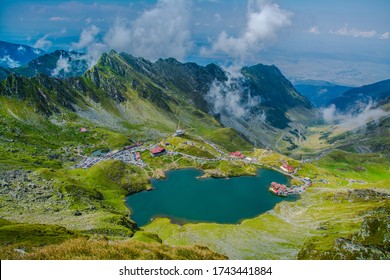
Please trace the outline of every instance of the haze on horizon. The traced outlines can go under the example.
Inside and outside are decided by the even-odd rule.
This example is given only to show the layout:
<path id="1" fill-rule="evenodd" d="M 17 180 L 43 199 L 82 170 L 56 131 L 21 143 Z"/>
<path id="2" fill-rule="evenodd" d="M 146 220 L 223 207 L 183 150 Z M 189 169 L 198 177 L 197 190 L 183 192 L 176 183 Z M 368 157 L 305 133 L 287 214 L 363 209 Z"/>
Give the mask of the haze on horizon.
<path id="1" fill-rule="evenodd" d="M 203 65 L 213 62 L 223 65 L 251 65 L 259 63 L 276 64 L 289 79 L 316 79 L 357 86 L 390 78 L 390 18 L 387 13 L 390 9 L 390 1 L 382 0 L 317 1 L 303 0 L 294 1 L 282 0 L 256 0 L 242 1 L 196 0 L 188 1 L 180 0 L 110 1 L 106 0 L 84 1 L 53 1 L 3 0 L 0 10 L 0 40 L 29 45 L 49 51 L 60 49 L 87 52 L 95 61 L 101 53 L 112 49 L 147 58 L 153 61 L 161 57 L 173 57 L 181 61 L 193 61 Z"/>

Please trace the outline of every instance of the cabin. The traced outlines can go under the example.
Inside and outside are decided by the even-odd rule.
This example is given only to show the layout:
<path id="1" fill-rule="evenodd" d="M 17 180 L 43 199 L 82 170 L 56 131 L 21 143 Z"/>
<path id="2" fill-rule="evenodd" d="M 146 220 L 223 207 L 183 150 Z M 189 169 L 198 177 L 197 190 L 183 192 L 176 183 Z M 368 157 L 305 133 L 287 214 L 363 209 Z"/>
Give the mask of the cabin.
<path id="1" fill-rule="evenodd" d="M 176 130 L 175 134 L 176 136 L 180 136 L 184 134 L 183 130 L 179 129 L 177 130 Z"/>
<path id="2" fill-rule="evenodd" d="M 87 128 L 83 127 L 82 126 L 79 130 L 80 133 L 83 133 L 88 131 Z"/>
<path id="3" fill-rule="evenodd" d="M 286 172 L 291 173 L 295 172 L 294 171 L 294 168 L 286 163 L 283 163 L 282 167 L 281 165 L 280 168 L 281 169 Z"/>
<path id="4" fill-rule="evenodd" d="M 230 156 L 236 157 L 242 159 L 246 158 L 244 157 L 246 156 L 241 153 L 242 152 L 237 151 L 236 152 L 232 152 L 231 151 Z"/>
<path id="5" fill-rule="evenodd" d="M 154 157 L 159 156 L 164 154 L 166 153 L 166 149 L 162 147 L 159 146 L 151 150 L 150 151 L 150 152 L 153 158 Z"/>

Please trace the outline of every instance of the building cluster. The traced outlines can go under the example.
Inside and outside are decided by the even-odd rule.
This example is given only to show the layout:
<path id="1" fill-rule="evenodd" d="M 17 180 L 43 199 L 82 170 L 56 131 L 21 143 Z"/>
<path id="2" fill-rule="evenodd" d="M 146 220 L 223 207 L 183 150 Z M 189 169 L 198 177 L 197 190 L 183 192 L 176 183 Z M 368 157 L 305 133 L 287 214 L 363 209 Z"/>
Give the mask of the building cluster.
<path id="1" fill-rule="evenodd" d="M 287 186 L 283 184 L 275 183 L 277 182 L 272 182 L 270 188 L 269 186 L 269 191 L 276 195 L 281 196 L 287 196 Z"/>
<path id="2" fill-rule="evenodd" d="M 142 161 L 140 150 L 137 148 L 143 144 L 138 143 L 130 146 L 127 146 L 121 150 L 113 151 L 103 156 L 95 157 L 84 157 L 83 161 L 75 166 L 75 168 L 82 168 L 87 169 L 91 167 L 101 161 L 112 159 L 119 160 L 125 163 L 135 165 L 142 167 L 146 166 L 146 163 Z"/>
<path id="3" fill-rule="evenodd" d="M 308 184 L 306 184 L 303 186 L 292 186 L 290 187 L 283 184 L 275 183 L 277 182 L 272 182 L 269 188 L 269 191 L 274 194 L 280 196 L 284 196 L 295 195 L 303 193 L 305 190 L 306 192 L 306 186 L 308 186 Z"/>

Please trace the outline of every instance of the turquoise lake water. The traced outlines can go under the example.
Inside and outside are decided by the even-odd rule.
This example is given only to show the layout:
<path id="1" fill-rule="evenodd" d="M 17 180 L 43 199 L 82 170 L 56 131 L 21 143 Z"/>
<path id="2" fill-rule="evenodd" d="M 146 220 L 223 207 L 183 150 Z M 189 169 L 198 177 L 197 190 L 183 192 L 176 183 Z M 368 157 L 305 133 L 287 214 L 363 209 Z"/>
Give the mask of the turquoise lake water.
<path id="1" fill-rule="evenodd" d="M 254 217 L 273 208 L 275 204 L 284 200 L 295 200 L 296 198 L 292 197 L 282 198 L 272 194 L 267 190 L 272 181 L 285 184 L 288 182 L 288 178 L 282 174 L 272 170 L 264 169 L 259 169 L 256 176 L 245 176 L 226 179 L 216 179 L 212 178 L 202 179 L 195 178 L 201 176 L 203 172 L 196 169 L 183 169 L 166 172 L 167 178 L 163 180 L 152 180 L 153 190 L 137 193 L 126 197 L 126 203 L 131 211 L 131 218 L 140 226 L 147 225 L 153 218 L 160 217 L 167 217 L 177 223 L 196 222 L 239 223 L 241 220 Z"/>

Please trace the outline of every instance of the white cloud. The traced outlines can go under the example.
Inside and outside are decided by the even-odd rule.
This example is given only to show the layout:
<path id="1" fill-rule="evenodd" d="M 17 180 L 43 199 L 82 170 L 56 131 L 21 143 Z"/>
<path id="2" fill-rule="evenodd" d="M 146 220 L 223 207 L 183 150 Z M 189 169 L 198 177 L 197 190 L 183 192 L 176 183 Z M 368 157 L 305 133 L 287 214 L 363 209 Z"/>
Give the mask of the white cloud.
<path id="1" fill-rule="evenodd" d="M 218 13 L 215 13 L 214 16 L 215 21 L 219 22 L 220 21 L 222 20 L 222 16 Z"/>
<path id="2" fill-rule="evenodd" d="M 379 39 L 385 40 L 383 39 L 389 39 L 390 37 L 390 33 L 388 32 L 383 33 L 379 38 Z"/>
<path id="3" fill-rule="evenodd" d="M 113 49 L 128 52 L 136 56 L 141 56 L 153 60 L 163 57 L 174 57 L 178 59 L 183 59 L 191 48 L 192 44 L 190 37 L 189 24 L 190 11 L 188 1 L 160 0 L 153 9 L 144 11 L 142 15 L 132 23 L 118 20 L 116 25 L 109 30 L 104 39 L 104 43 Z"/>
<path id="4" fill-rule="evenodd" d="M 328 92 L 328 89 L 324 88 L 320 89 L 319 89 L 318 93 L 320 94 L 324 94 Z"/>
<path id="5" fill-rule="evenodd" d="M 27 50 L 21 45 L 17 48 L 18 52 L 24 52 Z"/>
<path id="6" fill-rule="evenodd" d="M 80 35 L 79 42 L 75 43 L 72 44 L 72 48 L 79 49 L 83 49 L 89 46 L 96 41 L 96 35 L 99 34 L 100 30 L 99 28 L 94 25 L 92 25 L 82 30 L 81 34 Z"/>
<path id="7" fill-rule="evenodd" d="M 114 49 L 118 51 L 125 51 L 133 44 L 132 40 L 133 32 L 127 21 L 118 19 L 113 27 L 109 29 L 109 31 L 105 34 L 104 38 L 104 42 L 108 47 Z"/>
<path id="8" fill-rule="evenodd" d="M 317 26 L 315 26 L 311 27 L 308 31 L 309 33 L 316 34 L 316 35 L 320 34 L 319 30 Z"/>
<path id="9" fill-rule="evenodd" d="M 44 49 L 45 50 L 49 49 L 52 45 L 52 42 L 49 40 L 47 40 L 48 34 L 47 34 L 42 37 L 43 38 L 38 39 L 34 45 L 34 48 Z"/>
<path id="10" fill-rule="evenodd" d="M 0 63 L 2 63 L 6 64 L 8 68 L 15 68 L 20 66 L 20 62 L 17 61 L 12 59 L 9 55 L 7 55 L 2 58 L 0 58 Z"/>
<path id="11" fill-rule="evenodd" d="M 225 31 L 221 32 L 217 40 L 213 44 L 211 50 L 204 49 L 200 50 L 203 55 L 218 53 L 224 53 L 234 58 L 242 60 L 251 55 L 252 53 L 257 52 L 263 48 L 265 43 L 276 39 L 278 31 L 282 28 L 291 25 L 291 19 L 292 13 L 281 9 L 278 5 L 268 1 L 257 0 L 257 1 L 248 1 L 247 23 L 245 28 L 238 37 L 231 36 Z"/>
<path id="12" fill-rule="evenodd" d="M 389 114 L 383 110 L 378 108 L 373 108 L 374 106 L 373 102 L 369 102 L 365 107 L 362 107 L 359 113 L 353 113 L 349 112 L 347 113 L 341 113 L 336 110 L 336 105 L 332 104 L 328 107 L 322 109 L 322 113 L 324 121 L 329 124 L 337 124 L 341 127 L 349 129 L 353 129 L 364 126 L 369 122 L 372 121 L 378 122 L 380 118 L 381 118 Z"/>
<path id="13" fill-rule="evenodd" d="M 67 53 L 69 54 L 64 56 L 62 55 L 61 54 L 57 61 L 56 66 L 51 72 L 51 76 L 57 77 L 64 78 L 68 75 L 67 74 L 75 71 L 79 72 L 85 70 L 85 63 L 89 63 L 89 61 L 91 58 L 84 54 L 74 53 Z"/>
<path id="14" fill-rule="evenodd" d="M 85 19 L 85 22 L 88 24 L 90 24 L 92 21 L 93 20 L 89 17 Z"/>
<path id="15" fill-rule="evenodd" d="M 349 28 L 347 23 L 344 26 L 335 31 L 331 30 L 330 31 L 331 35 L 332 34 L 349 37 L 362 38 L 371 38 L 388 39 L 389 35 L 388 31 L 380 35 L 377 31 L 373 30 L 359 30 L 355 28 Z"/>
<path id="16" fill-rule="evenodd" d="M 146 10 L 135 20 L 131 22 L 124 19 L 117 19 L 115 23 L 102 37 L 102 39 L 96 38 L 100 31 L 95 25 L 83 29 L 79 42 L 71 44 L 74 49 L 86 49 L 91 56 L 97 57 L 103 52 L 113 49 L 117 51 L 121 51 L 126 52 L 135 56 L 140 56 L 151 60 L 155 60 L 161 57 L 173 57 L 179 59 L 183 59 L 192 47 L 192 45 L 189 28 L 190 10 L 190 6 L 189 1 L 181 0 L 159 0 L 153 8 Z"/>
<path id="17" fill-rule="evenodd" d="M 247 115 L 250 109 L 260 104 L 261 101 L 259 96 L 252 97 L 250 90 L 245 84 L 245 77 L 240 73 L 240 68 L 236 66 L 232 66 L 232 67 L 224 69 L 227 77 L 227 81 L 222 81 L 214 80 L 208 92 L 205 97 L 206 101 L 210 104 L 212 113 L 217 114 L 222 114 L 231 115 L 238 119 Z"/>
<path id="18" fill-rule="evenodd" d="M 62 35 L 66 34 L 68 31 L 66 27 L 64 27 L 60 30 L 59 34 Z"/>
<path id="19" fill-rule="evenodd" d="M 80 35 L 79 41 L 76 43 L 72 43 L 72 49 L 80 50 L 88 52 L 85 58 L 90 68 L 94 65 L 99 58 L 102 53 L 108 50 L 107 46 L 99 42 L 97 35 L 101 32 L 99 28 L 94 25 L 88 27 L 83 29 Z"/>
<path id="20" fill-rule="evenodd" d="M 378 33 L 374 30 L 368 31 L 361 31 L 354 29 L 351 30 L 351 35 L 354 37 L 359 37 L 372 38 L 376 36 L 377 34 Z"/>
<path id="21" fill-rule="evenodd" d="M 67 17 L 52 17 L 48 19 L 50 20 L 48 21 L 68 21 L 71 19 Z"/>
<path id="22" fill-rule="evenodd" d="M 57 77 L 55 76 L 59 76 L 62 72 L 65 73 L 69 73 L 71 68 L 71 66 L 68 59 L 67 58 L 63 58 L 61 54 L 57 62 L 56 67 L 56 68 L 51 71 L 51 75 Z"/>

